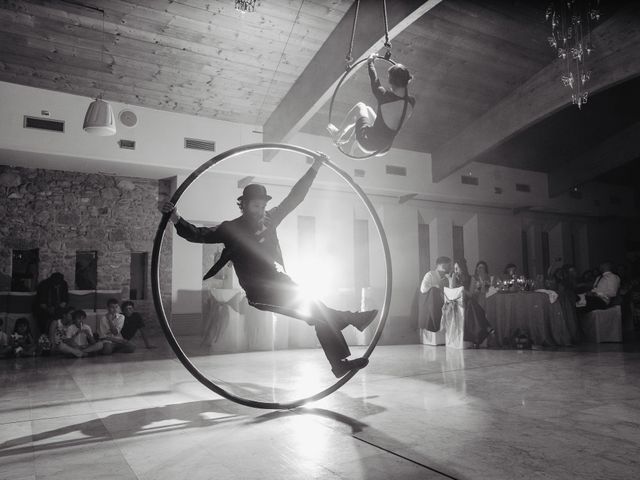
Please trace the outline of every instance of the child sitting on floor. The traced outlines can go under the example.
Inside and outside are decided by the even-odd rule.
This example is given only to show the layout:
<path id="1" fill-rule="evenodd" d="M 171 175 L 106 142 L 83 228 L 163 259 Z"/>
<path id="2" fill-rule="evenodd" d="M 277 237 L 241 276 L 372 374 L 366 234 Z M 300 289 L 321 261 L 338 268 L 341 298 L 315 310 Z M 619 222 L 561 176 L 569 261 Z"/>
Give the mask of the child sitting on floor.
<path id="1" fill-rule="evenodd" d="M 25 356 L 34 356 L 36 352 L 36 345 L 33 338 L 28 320 L 26 317 L 21 317 L 16 320 L 13 333 L 11 337 L 11 345 L 13 353 L 16 357 Z"/>

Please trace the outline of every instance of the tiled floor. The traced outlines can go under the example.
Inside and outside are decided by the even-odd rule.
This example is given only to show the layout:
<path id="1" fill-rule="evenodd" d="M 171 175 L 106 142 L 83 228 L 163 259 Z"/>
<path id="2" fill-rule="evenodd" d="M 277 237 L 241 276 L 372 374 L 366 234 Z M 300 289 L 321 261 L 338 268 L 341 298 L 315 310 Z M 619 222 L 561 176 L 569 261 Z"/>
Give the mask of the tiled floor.
<path id="1" fill-rule="evenodd" d="M 300 409 L 280 411 L 257 410 L 237 405 L 215 395 L 196 382 L 165 347 L 136 353 L 85 359 L 24 359 L 0 361 L 0 479 L 9 479 L 267 479 L 609 479 L 634 479 L 640 477 L 640 350 L 622 346 L 556 351 L 474 350 L 454 351 L 441 347 L 413 345 L 377 347 L 370 365 L 330 397 Z M 236 394 L 264 401 L 284 401 L 311 394 L 329 384 L 332 379 L 319 350 L 296 351 L 193 357 L 197 367 Z"/>

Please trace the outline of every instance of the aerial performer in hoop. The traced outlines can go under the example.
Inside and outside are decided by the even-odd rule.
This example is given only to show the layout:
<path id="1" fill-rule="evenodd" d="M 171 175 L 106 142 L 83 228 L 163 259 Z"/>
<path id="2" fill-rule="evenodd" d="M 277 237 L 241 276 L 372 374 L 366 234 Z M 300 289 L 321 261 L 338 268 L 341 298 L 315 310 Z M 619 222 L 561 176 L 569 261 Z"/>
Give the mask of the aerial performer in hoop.
<path id="1" fill-rule="evenodd" d="M 207 272 L 204 279 L 212 277 L 231 261 L 250 305 L 261 310 L 283 314 L 306 322 L 315 328 L 318 339 L 331 366 L 333 374 L 339 379 L 350 371 L 364 368 L 368 363 L 367 357 L 349 359 L 350 351 L 341 330 L 351 325 L 361 331 L 372 323 L 378 311 L 351 312 L 335 310 L 316 299 L 310 299 L 303 294 L 302 290 L 285 272 L 283 258 L 276 230 L 280 223 L 304 200 L 319 170 L 327 157 L 318 153 L 310 169 L 300 178 L 286 197 L 277 207 L 266 210 L 267 203 L 272 199 L 262 184 L 249 184 L 243 190 L 243 194 L 237 200 L 241 213 L 239 217 L 214 227 L 197 227 L 180 216 L 174 204 L 166 201 L 161 208 L 162 213 L 171 213 L 171 220 L 180 236 L 191 242 L 212 244 L 223 243 L 224 249 L 218 262 Z"/>
<path id="2" fill-rule="evenodd" d="M 408 69 L 402 64 L 394 64 L 387 70 L 390 89 L 383 87 L 378 77 L 375 65 L 377 54 L 371 54 L 367 60 L 368 70 L 372 92 L 378 102 L 376 110 L 362 102 L 358 102 L 347 114 L 340 126 L 329 123 L 327 128 L 335 144 L 346 154 L 353 158 L 360 159 L 368 158 L 375 155 L 383 155 L 390 149 L 395 138 L 405 120 L 410 117 L 415 105 L 415 98 L 408 93 L 408 85 L 412 78 Z"/>

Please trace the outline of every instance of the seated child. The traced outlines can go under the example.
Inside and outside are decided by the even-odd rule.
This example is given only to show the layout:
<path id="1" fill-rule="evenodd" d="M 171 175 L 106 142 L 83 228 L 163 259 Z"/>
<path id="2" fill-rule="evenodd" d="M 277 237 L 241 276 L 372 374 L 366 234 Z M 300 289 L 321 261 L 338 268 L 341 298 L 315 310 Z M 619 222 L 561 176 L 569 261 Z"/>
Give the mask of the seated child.
<path id="1" fill-rule="evenodd" d="M 134 310 L 134 305 L 132 301 L 124 301 L 121 306 L 122 313 L 125 315 L 124 324 L 121 330 L 121 335 L 125 340 L 130 341 L 138 331 L 147 349 L 155 348 L 155 346 L 150 343 L 144 331 L 145 324 L 141 315 Z"/>
<path id="2" fill-rule="evenodd" d="M 99 338 L 103 344 L 103 353 L 107 355 L 119 351 L 127 353 L 131 353 L 135 351 L 135 345 L 124 338 L 121 333 L 126 318 L 119 311 L 118 299 L 112 298 L 107 301 L 107 312 L 99 321 L 97 329 Z"/>
<path id="3" fill-rule="evenodd" d="M 50 352 L 53 354 L 60 354 L 68 356 L 73 356 L 79 358 L 86 356 L 84 352 L 75 346 L 71 340 L 67 338 L 67 327 L 71 325 L 72 321 L 72 315 L 75 310 L 71 307 L 66 307 L 61 315 L 50 323 L 49 329 L 50 347 Z"/>
<path id="4" fill-rule="evenodd" d="M 14 327 L 14 331 L 11 337 L 11 345 L 13 353 L 16 357 L 25 356 L 34 356 L 36 353 L 36 347 L 30 327 L 28 319 L 25 316 L 17 319 Z"/>
<path id="5" fill-rule="evenodd" d="M 85 355 L 91 353 L 102 351 L 103 347 L 103 343 L 95 340 L 90 326 L 84 323 L 86 319 L 86 313 L 82 310 L 76 310 L 71 314 L 72 323 L 66 327 L 66 338 L 65 343 L 72 348 L 77 349 Z"/>

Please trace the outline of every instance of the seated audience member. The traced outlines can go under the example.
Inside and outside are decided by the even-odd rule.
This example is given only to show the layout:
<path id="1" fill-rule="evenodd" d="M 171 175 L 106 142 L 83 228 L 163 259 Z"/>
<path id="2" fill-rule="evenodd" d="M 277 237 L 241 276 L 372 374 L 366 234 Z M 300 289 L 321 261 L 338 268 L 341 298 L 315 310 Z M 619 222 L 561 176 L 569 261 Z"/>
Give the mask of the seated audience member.
<path id="1" fill-rule="evenodd" d="M 469 274 L 467 264 L 465 259 L 456 259 L 453 263 L 453 271 L 449 278 L 449 282 L 450 288 L 455 288 L 463 286 L 465 290 L 465 292 L 470 293 L 471 281 L 471 277 Z"/>
<path id="2" fill-rule="evenodd" d="M 471 289 L 471 277 L 468 272 L 466 260 L 462 258 L 453 261 L 453 272 L 450 280 L 451 288 L 464 287 L 464 310 L 465 314 L 464 325 L 464 340 L 470 342 L 477 348 L 486 338 L 490 334 L 495 331 L 486 318 L 485 311 L 475 298 Z"/>
<path id="3" fill-rule="evenodd" d="M 449 283 L 448 276 L 451 270 L 451 259 L 445 256 L 437 257 L 436 264 L 436 268 L 426 273 L 422 281 L 420 289 L 421 293 L 426 293 L 429 289 L 434 287 L 442 289 L 444 286 L 448 287 Z"/>
<path id="4" fill-rule="evenodd" d="M 21 317 L 16 320 L 13 333 L 11 336 L 11 342 L 12 352 L 16 357 L 23 356 L 32 356 L 36 354 L 36 344 L 34 340 L 28 320 L 26 317 Z"/>
<path id="5" fill-rule="evenodd" d="M 612 267 L 612 272 L 613 272 L 619 277 L 620 281 L 620 289 L 625 288 L 629 280 L 629 276 L 627 271 L 627 267 L 624 263 L 620 263 L 616 265 L 614 269 Z"/>
<path id="6" fill-rule="evenodd" d="M 512 263 L 508 263 L 504 268 L 503 273 L 503 280 L 510 280 L 516 276 L 517 276 L 517 267 L 516 265 Z"/>
<path id="7" fill-rule="evenodd" d="M 76 311 L 73 307 L 67 307 L 64 314 L 59 318 L 51 322 L 49 335 L 50 337 L 51 353 L 81 358 L 86 356 L 90 353 L 102 350 L 102 345 L 94 339 L 89 326 L 87 325 L 82 326 L 82 322 L 86 317 L 85 311 L 80 310 Z M 81 327 L 76 326 L 80 323 Z M 79 322 L 77 319 L 83 319 Z"/>
<path id="8" fill-rule="evenodd" d="M 589 311 L 608 308 L 612 299 L 617 296 L 620 285 L 620 278 L 611 271 L 612 267 L 611 262 L 603 262 L 600 266 L 600 270 L 601 274 L 596 279 L 591 290 L 585 294 L 585 298 L 586 304 L 578 307 L 578 312 L 587 312 Z"/>
<path id="9" fill-rule="evenodd" d="M 67 344 L 85 354 L 93 353 L 101 351 L 103 348 L 103 343 L 95 340 L 90 326 L 84 323 L 87 316 L 85 311 L 81 310 L 74 310 L 71 316 L 72 321 L 73 322 L 66 327 L 66 332 Z"/>
<path id="10" fill-rule="evenodd" d="M 476 295 L 485 294 L 488 290 L 492 283 L 492 279 L 489 273 L 489 269 L 488 265 L 485 261 L 481 260 L 477 262 L 475 269 L 474 274 L 471 281 L 471 292 Z"/>
<path id="11" fill-rule="evenodd" d="M 565 292 L 572 298 L 577 299 L 577 295 L 576 293 L 578 286 L 578 275 L 577 270 L 574 265 L 570 264 L 563 265 L 558 274 L 557 280 L 558 286 L 560 290 Z"/>
<path id="12" fill-rule="evenodd" d="M 428 272 L 424 277 L 421 283 L 420 290 L 421 294 L 418 303 L 418 327 L 433 332 L 438 332 L 441 326 L 442 310 L 444 303 L 444 298 L 443 287 L 449 287 L 449 280 L 448 276 L 451 269 L 451 259 L 445 256 L 437 257 L 436 264 L 436 268 Z"/>
<path id="13" fill-rule="evenodd" d="M 121 332 L 125 319 L 124 315 L 118 312 L 119 308 L 118 299 L 112 298 L 107 301 L 107 313 L 101 317 L 98 324 L 97 331 L 99 338 L 103 343 L 103 354 L 110 354 L 116 352 L 132 353 L 136 347 L 130 342 L 124 339 Z"/>
<path id="14" fill-rule="evenodd" d="M 565 264 L 556 269 L 552 273 L 552 282 L 553 288 L 558 294 L 558 301 L 564 314 L 565 323 L 571 335 L 571 340 L 574 344 L 578 342 L 579 331 L 576 306 L 576 302 L 579 298 L 576 292 L 577 286 L 577 280 L 578 276 L 576 268 L 570 264 Z"/>
<path id="15" fill-rule="evenodd" d="M 63 311 L 69 300 L 68 289 L 68 285 L 61 273 L 55 272 L 48 278 L 39 283 L 37 287 L 36 299 L 34 313 L 37 320 L 40 333 L 45 333 L 49 331 L 49 323 L 64 313 Z"/>
<path id="16" fill-rule="evenodd" d="M 590 291 L 593 287 L 594 282 L 598 275 L 594 275 L 594 274 L 592 269 L 586 269 L 582 274 L 578 276 L 577 280 L 576 289 L 576 293 L 580 294 Z"/>
<path id="17" fill-rule="evenodd" d="M 0 317 L 0 358 L 8 356 L 12 353 L 12 349 L 9 343 L 9 339 L 8 335 L 4 332 L 2 328 L 3 328 L 4 320 Z"/>
<path id="18" fill-rule="evenodd" d="M 124 339 L 128 341 L 131 341 L 138 331 L 140 335 L 147 349 L 155 348 L 155 346 L 150 344 L 144 330 L 145 324 L 141 315 L 134 310 L 134 305 L 132 301 L 124 301 L 121 306 L 122 313 L 125 315 L 124 324 L 121 330 L 121 334 Z"/>
<path id="19" fill-rule="evenodd" d="M 63 315 L 61 315 L 50 323 L 49 335 L 50 341 L 50 352 L 53 354 L 66 354 L 78 357 L 84 356 L 82 352 L 77 349 L 71 347 L 66 340 L 67 335 L 66 330 L 67 326 L 71 324 L 72 319 L 71 318 L 72 309 L 67 309 Z"/>

